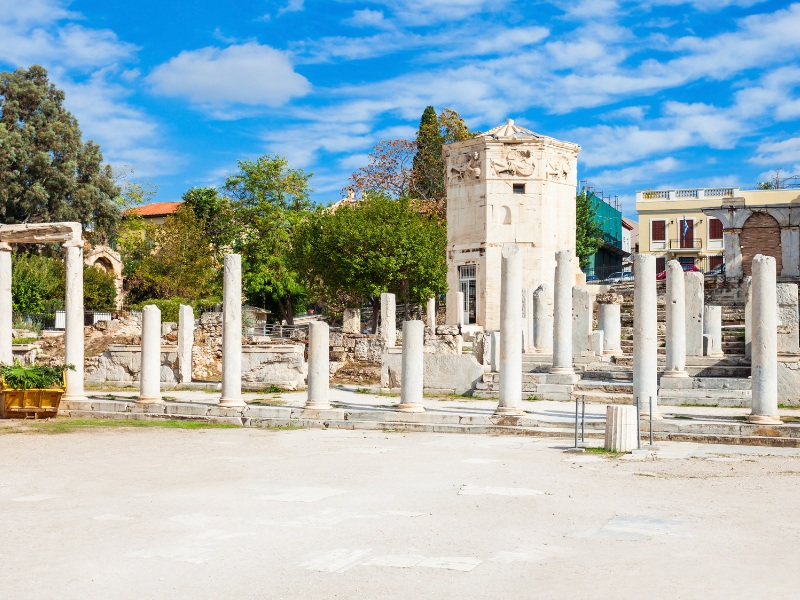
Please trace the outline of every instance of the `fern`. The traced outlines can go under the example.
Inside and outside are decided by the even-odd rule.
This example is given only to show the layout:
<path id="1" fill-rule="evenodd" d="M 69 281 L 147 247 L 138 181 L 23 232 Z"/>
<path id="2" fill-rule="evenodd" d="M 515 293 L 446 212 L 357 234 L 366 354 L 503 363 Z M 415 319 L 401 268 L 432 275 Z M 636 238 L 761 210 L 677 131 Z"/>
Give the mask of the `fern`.
<path id="1" fill-rule="evenodd" d="M 0 366 L 0 371 L 5 387 L 12 389 L 38 389 L 59 388 L 64 386 L 64 371 L 67 369 L 75 371 L 74 365 L 68 365 L 51 367 L 42 365 L 21 366 L 16 360 L 13 366 Z"/>

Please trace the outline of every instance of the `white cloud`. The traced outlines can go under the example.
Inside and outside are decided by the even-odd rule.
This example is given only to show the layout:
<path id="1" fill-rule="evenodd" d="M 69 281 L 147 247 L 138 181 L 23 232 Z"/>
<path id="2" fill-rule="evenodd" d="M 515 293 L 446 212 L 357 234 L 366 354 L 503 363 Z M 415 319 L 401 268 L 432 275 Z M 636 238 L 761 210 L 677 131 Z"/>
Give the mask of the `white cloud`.
<path id="1" fill-rule="evenodd" d="M 19 26 L 27 26 L 49 24 L 67 18 L 75 18 L 79 16 L 67 10 L 64 2 L 57 0 L 0 0 L 0 23 L 13 24 Z"/>
<path id="2" fill-rule="evenodd" d="M 757 149 L 757 155 L 750 160 L 757 164 L 766 164 L 774 166 L 777 168 L 800 161 L 800 137 L 793 137 L 780 141 L 766 142 L 759 145 Z"/>
<path id="3" fill-rule="evenodd" d="M 268 46 L 255 43 L 228 46 L 224 49 L 208 47 L 192 51 L 185 51 L 161 65 L 155 67 L 147 79 L 155 93 L 172 97 L 186 98 L 194 104 L 203 107 L 224 107 L 228 105 L 268 106 L 273 107 L 282 105 L 292 99 L 307 94 L 311 88 L 309 80 L 295 72 L 287 54 Z"/>
<path id="4" fill-rule="evenodd" d="M 356 10 L 350 18 L 345 20 L 346 24 L 356 27 L 369 27 L 382 29 L 387 28 L 391 28 L 392 26 L 385 18 L 383 12 L 378 10 L 364 9 Z"/>
<path id="5" fill-rule="evenodd" d="M 286 13 L 295 12 L 299 12 L 304 10 L 304 0 L 288 0 L 287 4 L 278 10 L 278 17 Z"/>
<path id="6" fill-rule="evenodd" d="M 616 170 L 615 169 L 603 171 L 592 176 L 592 183 L 598 186 L 619 186 L 649 182 L 653 180 L 654 175 L 671 172 L 675 171 L 681 167 L 681 163 L 677 160 L 671 157 L 644 163 L 634 166 Z"/>
<path id="7" fill-rule="evenodd" d="M 428 25 L 441 22 L 452 22 L 464 19 L 476 14 L 499 9 L 510 3 L 509 0 L 375 0 L 376 3 L 389 7 L 400 22 L 413 26 Z"/>

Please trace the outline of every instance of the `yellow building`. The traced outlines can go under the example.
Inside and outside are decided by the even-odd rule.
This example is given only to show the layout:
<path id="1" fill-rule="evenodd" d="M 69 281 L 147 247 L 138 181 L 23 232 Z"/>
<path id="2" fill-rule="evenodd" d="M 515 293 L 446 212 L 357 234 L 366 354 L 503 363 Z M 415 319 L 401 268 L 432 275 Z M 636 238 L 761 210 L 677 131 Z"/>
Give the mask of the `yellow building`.
<path id="1" fill-rule="evenodd" d="M 738 277 L 749 274 L 750 261 L 757 252 L 772 255 L 780 261 L 781 255 L 786 255 L 784 276 L 796 276 L 794 266 L 800 251 L 800 189 L 758 190 L 741 190 L 737 188 L 694 189 L 638 191 L 636 195 L 636 207 L 639 217 L 639 252 L 656 255 L 658 272 L 663 271 L 668 260 L 678 260 L 684 264 L 693 264 L 703 271 L 711 270 L 725 263 L 726 277 Z"/>

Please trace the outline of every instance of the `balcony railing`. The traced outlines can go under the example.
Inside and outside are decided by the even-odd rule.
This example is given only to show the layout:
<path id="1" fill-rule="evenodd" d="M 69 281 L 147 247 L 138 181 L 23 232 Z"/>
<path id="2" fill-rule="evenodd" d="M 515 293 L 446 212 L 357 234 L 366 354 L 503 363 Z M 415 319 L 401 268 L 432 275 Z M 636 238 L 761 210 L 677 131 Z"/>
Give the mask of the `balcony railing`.
<path id="1" fill-rule="evenodd" d="M 667 200 L 700 200 L 706 198 L 730 198 L 738 196 L 739 192 L 739 188 L 704 188 L 673 190 L 645 190 L 636 192 L 636 201 Z"/>
<path id="2" fill-rule="evenodd" d="M 669 245 L 671 250 L 698 250 L 702 249 L 702 240 L 698 239 L 693 240 L 677 239 L 671 239 Z"/>

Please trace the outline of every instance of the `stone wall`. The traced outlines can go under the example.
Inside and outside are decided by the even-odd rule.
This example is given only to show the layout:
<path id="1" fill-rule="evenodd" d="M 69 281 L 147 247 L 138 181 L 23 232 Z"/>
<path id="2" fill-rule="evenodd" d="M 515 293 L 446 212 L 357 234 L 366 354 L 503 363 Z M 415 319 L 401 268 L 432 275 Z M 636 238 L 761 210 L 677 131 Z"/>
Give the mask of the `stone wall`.
<path id="1" fill-rule="evenodd" d="M 112 344 L 102 355 L 87 358 L 85 362 L 85 379 L 87 383 L 102 383 L 106 382 L 123 383 L 131 383 L 138 382 L 141 369 L 141 346 Z M 162 346 L 161 357 L 161 381 L 165 383 L 177 383 L 179 376 L 177 347 L 167 346 Z"/>

